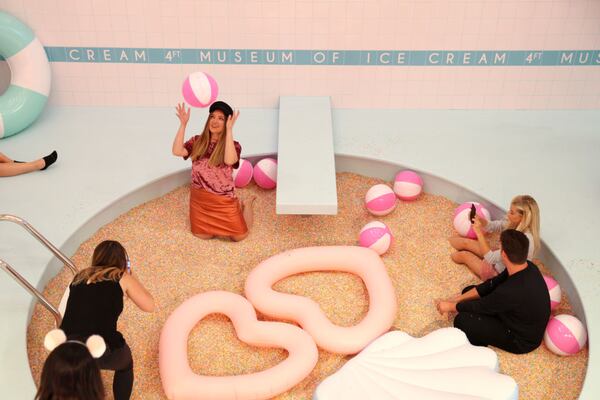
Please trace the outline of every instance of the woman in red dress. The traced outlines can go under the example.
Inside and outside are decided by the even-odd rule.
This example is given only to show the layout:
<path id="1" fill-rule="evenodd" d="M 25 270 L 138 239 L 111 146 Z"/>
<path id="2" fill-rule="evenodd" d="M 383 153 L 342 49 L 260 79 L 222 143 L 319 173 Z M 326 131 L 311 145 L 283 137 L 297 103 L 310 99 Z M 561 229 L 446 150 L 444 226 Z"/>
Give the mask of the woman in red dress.
<path id="1" fill-rule="evenodd" d="M 199 238 L 208 239 L 218 236 L 228 237 L 235 241 L 241 241 L 247 237 L 253 222 L 253 196 L 243 203 L 236 197 L 232 171 L 239 166 L 241 146 L 238 142 L 233 140 L 233 128 L 240 111 L 234 111 L 226 102 L 218 101 L 210 105 L 209 114 L 202 133 L 184 142 L 185 131 L 190 115 L 190 109 L 186 109 L 183 103 L 176 106 L 177 116 L 181 122 L 173 143 L 172 153 L 185 159 L 192 158 L 190 197 L 190 220 L 192 233 Z"/>

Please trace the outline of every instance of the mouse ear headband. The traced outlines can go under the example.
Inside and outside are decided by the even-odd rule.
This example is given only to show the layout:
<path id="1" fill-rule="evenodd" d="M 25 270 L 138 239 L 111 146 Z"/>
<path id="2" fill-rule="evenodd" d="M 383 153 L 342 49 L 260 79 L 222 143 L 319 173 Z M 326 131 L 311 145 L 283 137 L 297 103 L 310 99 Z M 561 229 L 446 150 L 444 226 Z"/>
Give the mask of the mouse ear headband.
<path id="1" fill-rule="evenodd" d="M 52 351 L 61 344 L 66 342 L 73 343 L 77 343 L 86 347 L 90 353 L 94 358 L 100 358 L 106 350 L 106 345 L 102 337 L 98 335 L 93 335 L 88 338 L 85 343 L 77 340 L 67 340 L 66 334 L 60 329 L 53 329 L 47 333 L 44 339 L 44 346 L 48 351 Z"/>

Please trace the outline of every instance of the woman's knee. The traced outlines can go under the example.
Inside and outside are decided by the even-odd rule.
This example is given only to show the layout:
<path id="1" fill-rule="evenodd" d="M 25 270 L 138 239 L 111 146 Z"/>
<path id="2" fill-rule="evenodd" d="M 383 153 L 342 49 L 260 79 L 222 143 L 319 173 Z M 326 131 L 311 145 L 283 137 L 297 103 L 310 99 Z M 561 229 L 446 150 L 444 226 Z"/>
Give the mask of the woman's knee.
<path id="1" fill-rule="evenodd" d="M 237 242 L 244 240 L 249 234 L 249 232 L 246 232 L 246 233 L 239 235 L 234 235 L 230 237 L 232 241 Z"/>
<path id="2" fill-rule="evenodd" d="M 464 246 L 464 238 L 462 238 L 457 236 L 453 236 L 448 239 L 449 243 L 454 249 L 459 250 L 463 250 Z"/>
<path id="3" fill-rule="evenodd" d="M 457 251 L 451 254 L 451 258 L 455 263 L 462 264 L 465 262 L 465 251 Z"/>

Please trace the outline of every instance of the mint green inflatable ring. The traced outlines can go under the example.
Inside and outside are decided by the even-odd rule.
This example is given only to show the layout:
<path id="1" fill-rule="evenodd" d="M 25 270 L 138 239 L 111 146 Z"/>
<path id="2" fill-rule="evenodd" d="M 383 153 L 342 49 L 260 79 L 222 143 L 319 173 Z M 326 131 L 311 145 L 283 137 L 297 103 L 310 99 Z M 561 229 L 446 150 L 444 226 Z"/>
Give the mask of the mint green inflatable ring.
<path id="1" fill-rule="evenodd" d="M 50 89 L 50 82 L 51 78 L 50 67 L 47 56 L 42 45 L 30 28 L 13 16 L 5 12 L 0 11 L 0 54 L 7 62 L 11 70 L 11 79 L 10 86 L 0 97 L 0 138 L 11 136 L 21 131 L 33 123 L 42 111 L 47 100 Z"/>

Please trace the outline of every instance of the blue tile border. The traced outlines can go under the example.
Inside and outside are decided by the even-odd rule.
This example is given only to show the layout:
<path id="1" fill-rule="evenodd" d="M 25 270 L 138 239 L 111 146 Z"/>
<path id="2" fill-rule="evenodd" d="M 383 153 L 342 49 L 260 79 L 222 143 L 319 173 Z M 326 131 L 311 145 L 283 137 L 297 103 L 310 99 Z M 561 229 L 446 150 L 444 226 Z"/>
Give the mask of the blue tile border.
<path id="1" fill-rule="evenodd" d="M 169 64 L 280 65 L 371 66 L 600 66 L 600 50 L 559 50 L 541 51 L 533 50 L 511 51 L 485 50 L 465 51 L 438 51 L 432 50 L 424 51 L 374 50 L 294 50 L 250 49 L 195 49 L 173 48 L 124 48 L 102 47 L 45 47 L 50 62 L 117 63 Z"/>

